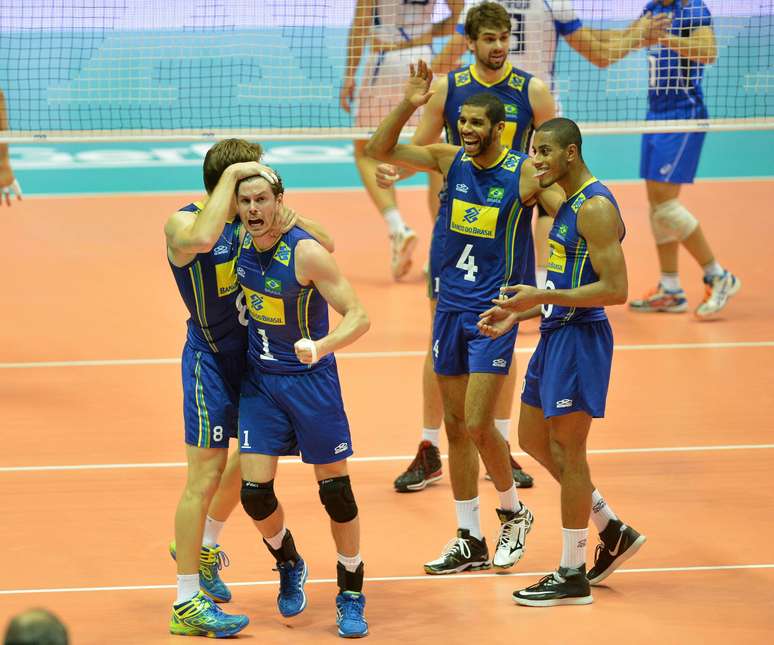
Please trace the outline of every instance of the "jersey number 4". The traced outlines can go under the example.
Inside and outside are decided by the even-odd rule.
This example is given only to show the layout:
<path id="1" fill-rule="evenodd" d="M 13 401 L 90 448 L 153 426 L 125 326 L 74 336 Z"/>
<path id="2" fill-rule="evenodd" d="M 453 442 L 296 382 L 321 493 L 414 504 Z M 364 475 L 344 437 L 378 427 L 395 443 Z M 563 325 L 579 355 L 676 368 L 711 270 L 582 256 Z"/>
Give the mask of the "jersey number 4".
<path id="1" fill-rule="evenodd" d="M 465 271 L 463 278 L 467 281 L 476 281 L 476 274 L 479 268 L 475 263 L 475 256 L 471 255 L 471 252 L 473 248 L 473 244 L 466 244 L 455 266 L 459 269 Z"/>

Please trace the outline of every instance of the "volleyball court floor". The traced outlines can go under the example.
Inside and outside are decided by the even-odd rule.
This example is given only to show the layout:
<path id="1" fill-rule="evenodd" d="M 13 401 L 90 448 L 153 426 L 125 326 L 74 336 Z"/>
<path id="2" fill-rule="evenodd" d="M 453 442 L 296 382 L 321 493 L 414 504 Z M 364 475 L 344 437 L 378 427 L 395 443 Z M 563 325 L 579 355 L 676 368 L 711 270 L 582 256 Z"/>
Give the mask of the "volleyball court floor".
<path id="1" fill-rule="evenodd" d="M 537 483 L 520 495 L 536 517 L 523 560 L 510 572 L 429 577 L 421 569 L 455 533 L 455 518 L 448 476 L 419 494 L 393 493 L 392 481 L 413 456 L 421 431 L 421 367 L 430 324 L 422 272 L 430 226 L 421 189 L 401 192 L 401 208 L 423 239 L 408 281 L 395 285 L 390 278 L 386 231 L 362 192 L 287 192 L 287 203 L 325 224 L 336 238 L 336 259 L 362 299 L 373 321 L 369 334 L 339 354 L 339 368 L 356 451 L 350 468 L 361 515 L 370 642 L 514 643 L 765 642 L 774 628 L 773 494 L 774 338 L 769 251 L 774 226 L 767 210 L 774 194 L 772 181 L 702 182 L 685 190 L 684 202 L 699 215 L 720 262 L 742 277 L 743 287 L 717 321 L 700 323 L 689 315 L 633 315 L 620 306 L 608 310 L 617 342 L 606 419 L 593 422 L 590 439 L 592 479 L 620 517 L 649 538 L 641 552 L 593 592 L 594 604 L 585 607 L 527 608 L 514 605 L 510 594 L 557 566 L 561 550 L 558 486 L 528 457 L 518 456 Z M 162 226 L 167 215 L 197 195 L 32 198 L 0 211 L 2 298 L 0 345 L 3 439 L 0 473 L 3 560 L 0 584 L 0 622 L 28 606 L 47 606 L 65 619 L 74 644 L 182 642 L 167 632 L 176 571 L 167 553 L 175 507 L 184 482 L 179 355 L 185 335 L 185 313 L 165 260 Z M 248 613 L 251 623 L 238 640 L 256 643 L 334 643 L 335 552 L 311 468 L 291 460 L 280 465 L 276 486 L 298 545 L 310 568 L 308 609 L 295 619 L 281 619 L 275 605 L 277 573 L 254 528 L 238 507 L 221 537 L 232 563 L 222 574 L 235 593 L 229 611 Z M 632 298 L 655 284 L 658 276 L 642 183 L 612 184 L 629 228 L 625 246 Z M 497 535 L 496 491 L 481 477 L 482 523 L 490 545 Z M 535 321 L 523 324 L 517 341 L 519 381 L 538 336 Z M 698 305 L 702 290 L 699 270 L 683 255 L 683 280 L 692 306 Z"/>

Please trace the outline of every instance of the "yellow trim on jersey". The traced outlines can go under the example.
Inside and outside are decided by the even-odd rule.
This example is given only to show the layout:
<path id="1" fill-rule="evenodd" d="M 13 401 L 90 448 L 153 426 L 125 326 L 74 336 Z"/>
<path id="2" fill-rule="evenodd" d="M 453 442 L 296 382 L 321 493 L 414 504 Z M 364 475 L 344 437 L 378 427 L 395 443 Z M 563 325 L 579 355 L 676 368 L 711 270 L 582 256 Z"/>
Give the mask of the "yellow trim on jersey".
<path id="1" fill-rule="evenodd" d="M 492 168 L 496 166 L 502 162 L 509 153 L 509 149 L 506 147 L 504 147 L 501 152 L 496 161 L 489 166 L 484 167 L 478 164 L 473 158 L 469 157 L 464 153 L 461 161 L 470 160 L 473 165 L 477 168 L 482 169 L 487 169 Z"/>
<path id="2" fill-rule="evenodd" d="M 503 68 L 503 73 L 496 81 L 489 83 L 485 81 L 478 75 L 475 64 L 470 64 L 469 69 L 472 77 L 481 85 L 488 88 L 492 87 L 502 82 L 510 75 L 513 68 L 510 62 L 506 62 Z"/>
<path id="3" fill-rule="evenodd" d="M 595 182 L 598 181 L 596 177 L 593 176 L 585 182 L 578 188 L 576 192 L 575 192 L 566 199 L 566 202 L 569 202 L 571 200 L 584 190 L 586 187 Z"/>
<path id="4" fill-rule="evenodd" d="M 284 302 L 282 298 L 277 298 L 258 292 L 252 290 L 243 285 L 243 289 L 245 293 L 245 300 L 251 317 L 258 322 L 269 325 L 285 325 L 285 317 Z"/>

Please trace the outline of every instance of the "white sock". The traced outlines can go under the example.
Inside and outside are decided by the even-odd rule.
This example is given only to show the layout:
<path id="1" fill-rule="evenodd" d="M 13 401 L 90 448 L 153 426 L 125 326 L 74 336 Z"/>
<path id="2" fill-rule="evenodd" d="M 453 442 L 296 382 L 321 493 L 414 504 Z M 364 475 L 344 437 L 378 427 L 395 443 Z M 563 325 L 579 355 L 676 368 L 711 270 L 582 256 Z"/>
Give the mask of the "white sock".
<path id="1" fill-rule="evenodd" d="M 496 429 L 507 443 L 509 440 L 509 438 L 511 423 L 510 417 L 505 419 L 495 419 L 494 424 Z"/>
<path id="2" fill-rule="evenodd" d="M 514 512 L 520 509 L 521 505 L 518 496 L 515 484 L 512 483 L 511 487 L 505 491 L 497 491 L 499 497 L 501 509 Z"/>
<path id="3" fill-rule="evenodd" d="M 423 428 L 422 435 L 422 440 L 430 441 L 433 446 L 439 447 L 439 438 L 440 428 Z"/>
<path id="4" fill-rule="evenodd" d="M 708 278 L 720 277 L 724 274 L 724 270 L 720 264 L 714 260 L 713 261 L 702 267 L 705 277 Z"/>
<path id="5" fill-rule="evenodd" d="M 285 526 L 275 535 L 269 538 L 265 538 L 266 542 L 275 550 L 279 550 L 281 548 L 284 537 L 287 531 Z"/>
<path id="6" fill-rule="evenodd" d="M 547 269 L 542 267 L 536 267 L 536 285 L 538 289 L 544 289 L 546 284 L 547 276 Z"/>
<path id="7" fill-rule="evenodd" d="M 390 235 L 393 235 L 403 230 L 406 226 L 398 209 L 393 207 L 387 209 L 382 213 L 389 230 Z"/>
<path id="8" fill-rule="evenodd" d="M 570 529 L 562 528 L 563 540 L 563 546 L 560 566 L 568 568 L 577 568 L 584 564 L 586 560 L 586 548 L 588 537 L 588 528 L 582 529 Z"/>
<path id="9" fill-rule="evenodd" d="M 356 572 L 358 568 L 362 561 L 361 555 L 359 553 L 354 556 L 347 556 L 337 553 L 338 562 L 344 566 L 346 570 L 352 573 Z"/>
<path id="10" fill-rule="evenodd" d="M 677 291 L 681 289 L 680 281 L 678 273 L 663 273 L 662 271 L 660 282 L 661 286 L 666 290 L 671 291 Z"/>
<path id="11" fill-rule="evenodd" d="M 199 573 L 186 575 L 177 575 L 177 598 L 174 604 L 177 605 L 190 600 L 196 596 L 199 592 Z"/>
<path id="12" fill-rule="evenodd" d="M 225 524 L 226 523 L 214 519 L 207 515 L 204 530 L 202 544 L 205 546 L 214 546 L 219 544 L 219 536 Z"/>
<path id="13" fill-rule="evenodd" d="M 482 536 L 480 525 L 480 509 L 479 498 L 477 497 L 470 500 L 455 500 L 455 505 L 457 518 L 458 528 L 468 530 L 471 536 L 481 540 Z"/>
<path id="14" fill-rule="evenodd" d="M 606 527 L 609 521 L 618 519 L 614 512 L 607 504 L 597 489 L 592 492 L 592 505 L 591 518 L 598 532 L 601 533 Z"/>

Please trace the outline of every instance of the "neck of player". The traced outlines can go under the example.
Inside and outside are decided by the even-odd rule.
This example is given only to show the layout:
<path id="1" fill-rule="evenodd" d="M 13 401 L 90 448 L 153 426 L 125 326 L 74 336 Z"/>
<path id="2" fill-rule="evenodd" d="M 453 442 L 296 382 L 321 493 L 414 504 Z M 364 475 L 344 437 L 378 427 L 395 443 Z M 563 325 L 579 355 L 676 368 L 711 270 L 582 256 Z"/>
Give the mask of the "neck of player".
<path id="1" fill-rule="evenodd" d="M 253 246 L 260 252 L 268 251 L 270 249 L 275 245 L 281 236 L 281 234 L 267 233 L 253 238 Z"/>
<path id="2" fill-rule="evenodd" d="M 563 178 L 556 182 L 565 192 L 568 199 L 576 193 L 593 175 L 584 163 L 570 164 L 568 171 Z"/>

